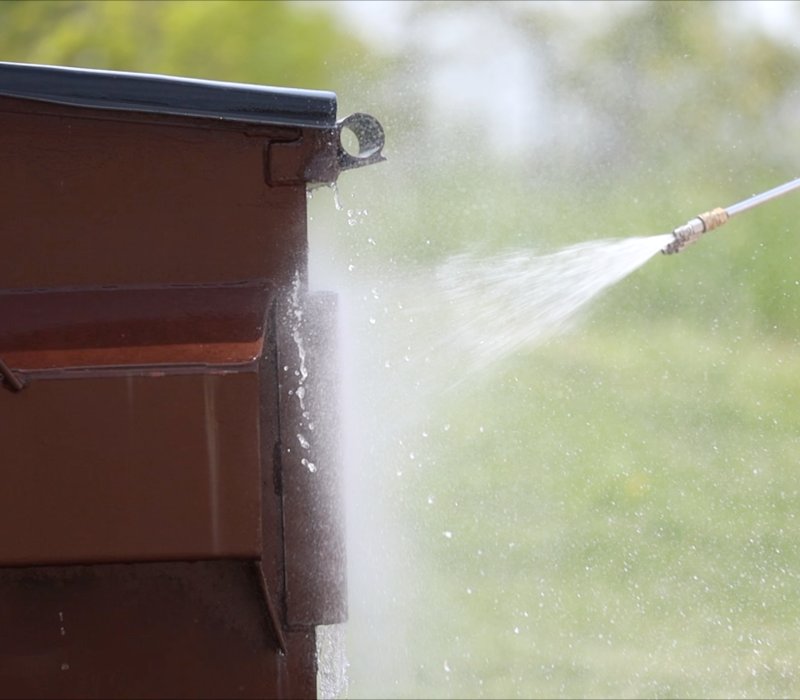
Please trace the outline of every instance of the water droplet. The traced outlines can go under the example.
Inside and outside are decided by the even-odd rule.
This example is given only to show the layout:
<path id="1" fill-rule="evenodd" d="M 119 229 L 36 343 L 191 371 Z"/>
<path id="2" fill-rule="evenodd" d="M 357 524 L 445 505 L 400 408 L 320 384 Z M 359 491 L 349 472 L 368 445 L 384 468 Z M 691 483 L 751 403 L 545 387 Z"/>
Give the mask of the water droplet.
<path id="1" fill-rule="evenodd" d="M 443 531 L 443 536 L 448 539 L 452 539 L 453 535 L 452 531 L 448 531 Z"/>
<path id="2" fill-rule="evenodd" d="M 343 208 L 337 183 L 333 182 L 330 186 L 333 193 L 335 207 L 337 211 L 341 211 Z"/>
<path id="3" fill-rule="evenodd" d="M 307 468 L 309 472 L 314 473 L 317 471 L 317 466 L 312 462 L 305 458 L 301 459 L 301 464 Z"/>

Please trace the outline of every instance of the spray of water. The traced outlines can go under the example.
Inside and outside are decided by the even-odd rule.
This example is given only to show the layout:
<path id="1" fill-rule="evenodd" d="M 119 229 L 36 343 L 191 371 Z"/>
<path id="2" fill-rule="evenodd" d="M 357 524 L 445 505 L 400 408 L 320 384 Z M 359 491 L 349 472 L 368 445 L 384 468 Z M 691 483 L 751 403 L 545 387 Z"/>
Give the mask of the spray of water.
<path id="1" fill-rule="evenodd" d="M 570 327 L 577 314 L 602 292 L 641 266 L 669 242 L 672 235 L 588 242 L 545 255 L 525 249 L 484 256 L 475 251 L 458 254 L 434 266 L 398 269 L 391 264 L 351 264 L 352 258 L 335 265 L 336 251 L 330 245 L 329 232 L 322 227 L 312 246 L 312 282 L 320 288 L 336 290 L 339 297 L 340 326 L 342 450 L 348 467 L 346 473 L 349 611 L 347 656 L 353 661 L 353 696 L 374 697 L 377 689 L 405 688 L 403 679 L 422 674 L 421 685 L 434 683 L 443 669 L 448 681 L 454 664 L 450 648 L 422 664 L 411 640 L 420 637 L 419 618 L 432 599 L 426 587 L 433 575 L 428 568 L 424 526 L 406 519 L 408 514 L 431 513 L 448 494 L 430 490 L 419 503 L 418 484 L 436 465 L 435 451 L 451 430 L 447 399 L 449 389 L 475 376 L 471 373 L 542 343 Z M 365 251 L 373 250 L 370 236 L 351 225 L 349 211 L 345 231 L 363 237 Z M 460 535 L 448 526 L 435 533 L 448 541 Z M 420 576 L 407 576 L 409 563 L 418 568 Z M 343 669 L 348 662 L 342 657 L 338 662 Z"/>
<path id="2" fill-rule="evenodd" d="M 584 242 L 547 255 L 536 255 L 529 251 L 517 251 L 486 257 L 469 254 L 460 254 L 449 259 L 438 268 L 436 275 L 451 320 L 440 342 L 450 347 L 456 346 L 467 353 L 475 370 L 525 348 L 534 347 L 569 328 L 577 313 L 602 292 L 640 267 L 671 241 L 671 234 L 664 235 Z"/>

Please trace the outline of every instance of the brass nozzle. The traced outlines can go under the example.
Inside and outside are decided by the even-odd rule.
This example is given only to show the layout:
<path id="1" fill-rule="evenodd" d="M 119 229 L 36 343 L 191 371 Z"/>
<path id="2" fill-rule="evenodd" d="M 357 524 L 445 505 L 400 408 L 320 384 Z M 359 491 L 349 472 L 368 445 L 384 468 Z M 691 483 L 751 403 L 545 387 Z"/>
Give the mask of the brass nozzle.
<path id="1" fill-rule="evenodd" d="M 726 210 L 721 208 L 716 208 L 708 212 L 699 215 L 683 225 L 673 230 L 674 240 L 667 245 L 661 252 L 665 254 L 671 254 L 678 253 L 686 247 L 700 238 L 703 234 L 720 226 L 727 222 L 729 216 Z"/>

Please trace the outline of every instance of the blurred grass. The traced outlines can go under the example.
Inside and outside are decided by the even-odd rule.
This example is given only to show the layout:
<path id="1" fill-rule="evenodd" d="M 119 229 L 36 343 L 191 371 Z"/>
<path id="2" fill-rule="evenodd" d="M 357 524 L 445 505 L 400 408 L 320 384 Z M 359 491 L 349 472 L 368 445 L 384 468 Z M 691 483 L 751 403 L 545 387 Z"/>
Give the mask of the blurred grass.
<path id="1" fill-rule="evenodd" d="M 367 456 L 354 466 L 365 491 L 354 499 L 375 518 L 366 533 L 356 521 L 350 557 L 382 571 L 351 572 L 351 697 L 782 697 L 800 694 L 800 602 L 795 592 L 800 574 L 798 462 L 800 374 L 797 315 L 798 285 L 790 263 L 800 244 L 791 198 L 738 218 L 677 257 L 658 256 L 591 306 L 574 331 L 471 375 L 455 352 L 425 353 L 440 330 L 440 300 L 428 285 L 437 262 L 466 248 L 549 250 L 583 240 L 663 232 L 718 203 L 726 205 L 783 181 L 780 173 L 762 173 L 761 183 L 670 182 L 663 190 L 641 181 L 587 182 L 581 190 L 501 173 L 476 172 L 469 164 L 451 178 L 418 179 L 409 197 L 402 184 L 380 189 L 405 169 L 391 161 L 364 182 L 342 181 L 344 207 L 369 207 L 369 213 L 346 227 L 342 217 L 318 217 L 324 265 L 344 271 L 349 260 L 357 265 L 334 284 L 355 309 L 347 333 L 362 346 L 351 358 L 360 417 L 354 436 L 368 445 Z M 361 607 L 382 599 L 384 608 L 366 620 Z M 398 308 L 416 297 L 414 325 Z M 573 212 L 577 191 L 585 211 Z"/>
<path id="2" fill-rule="evenodd" d="M 416 455 L 401 478 L 390 479 L 394 520 L 411 535 L 413 556 L 406 564 L 409 601 L 397 614 L 424 613 L 418 633 L 407 640 L 418 676 L 395 678 L 393 697 L 682 697 L 793 696 L 799 691 L 797 633 L 800 609 L 795 593 L 800 567 L 798 522 L 796 398 L 800 393 L 800 361 L 793 347 L 756 338 L 732 344 L 730 337 L 657 320 L 621 331 L 609 327 L 585 329 L 531 353 L 437 401 L 401 438 L 404 452 Z M 370 686 L 369 673 L 360 681 L 356 655 L 353 683 L 359 697 L 383 692 L 392 685 Z M 396 443 L 392 453 L 375 457 L 399 462 Z"/>

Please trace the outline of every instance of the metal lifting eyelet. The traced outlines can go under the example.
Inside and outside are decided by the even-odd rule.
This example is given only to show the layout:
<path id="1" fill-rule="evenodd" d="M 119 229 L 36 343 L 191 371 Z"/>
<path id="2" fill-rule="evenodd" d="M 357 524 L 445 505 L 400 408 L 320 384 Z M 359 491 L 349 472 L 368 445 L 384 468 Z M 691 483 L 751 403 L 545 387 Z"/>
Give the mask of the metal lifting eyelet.
<path id="1" fill-rule="evenodd" d="M 381 151 L 385 142 L 385 135 L 382 126 L 373 116 L 363 113 L 355 113 L 337 122 L 337 130 L 339 138 L 338 149 L 338 163 L 340 170 L 345 170 L 372 164 L 386 160 Z M 346 129 L 356 136 L 358 147 L 358 152 L 354 154 L 347 150 L 342 143 L 342 131 Z"/>

